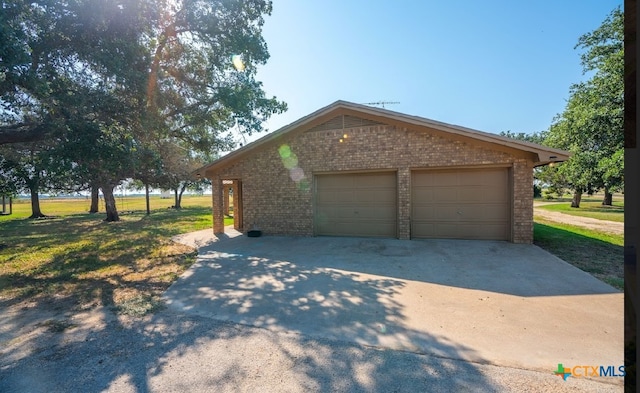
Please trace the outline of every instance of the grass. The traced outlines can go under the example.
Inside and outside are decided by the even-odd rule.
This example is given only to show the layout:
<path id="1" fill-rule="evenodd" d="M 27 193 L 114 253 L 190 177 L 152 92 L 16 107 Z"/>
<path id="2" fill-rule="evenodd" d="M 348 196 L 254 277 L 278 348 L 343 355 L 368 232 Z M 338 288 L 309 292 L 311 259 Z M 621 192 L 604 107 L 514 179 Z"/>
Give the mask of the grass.
<path id="1" fill-rule="evenodd" d="M 624 201 L 614 201 L 612 206 L 602 206 L 600 202 L 584 201 L 580 203 L 580 208 L 574 208 L 570 207 L 570 203 L 563 202 L 537 206 L 538 208 L 550 211 L 560 212 L 566 214 L 577 216 L 588 217 L 603 220 L 619 222 L 624 222 Z"/>
<path id="2" fill-rule="evenodd" d="M 559 197 L 556 196 L 549 199 L 547 199 L 544 197 L 536 198 L 536 201 L 547 202 L 571 202 L 573 197 L 573 193 L 566 193 Z M 593 195 L 583 194 L 581 198 L 581 202 L 596 202 L 600 203 L 603 201 L 604 195 L 603 193 L 594 193 Z M 614 193 L 612 197 L 612 202 L 624 202 L 624 194 L 620 193 Z M 543 195 L 546 195 L 546 190 L 543 190 Z"/>
<path id="3" fill-rule="evenodd" d="M 47 215 L 62 216 L 79 214 L 84 212 L 88 212 L 90 205 L 90 200 L 86 198 L 68 199 L 56 199 L 42 198 L 40 202 L 42 212 Z M 120 213 L 126 213 L 132 211 L 146 211 L 146 203 L 144 197 L 124 197 L 116 196 L 116 204 L 117 208 Z M 10 216 L 0 216 L 0 222 L 5 219 L 25 218 L 31 216 L 31 209 L 30 200 L 22 198 L 13 201 L 13 214 Z M 197 196 L 185 195 L 182 199 L 182 207 L 211 207 L 211 196 Z M 170 198 L 164 199 L 157 195 L 150 196 L 150 210 L 155 211 L 163 209 L 167 209 L 174 205 L 174 199 Z M 99 207 L 100 213 L 104 213 L 104 204 L 101 199 Z"/>
<path id="4" fill-rule="evenodd" d="M 20 201 L 14 204 L 14 215 L 0 216 L 0 304 L 25 300 L 67 300 L 78 306 L 97 304 L 112 306 L 124 313 L 138 315 L 151 311 L 156 307 L 159 296 L 175 279 L 195 261 L 196 251 L 189 247 L 174 243 L 169 239 L 174 235 L 212 227 L 210 197 L 184 196 L 182 210 L 168 209 L 173 200 L 152 199 L 153 214 L 146 216 L 144 198 L 118 199 L 122 221 L 111 223 L 103 222 L 104 214 L 88 214 L 88 201 L 80 200 L 42 200 L 43 213 L 56 216 L 46 219 L 30 220 L 30 203 Z M 232 219 L 226 218 L 225 224 L 232 223 Z M 120 202 L 126 210 L 121 209 Z"/>
<path id="5" fill-rule="evenodd" d="M 534 226 L 534 243 L 544 249 L 573 265 L 616 288 L 622 290 L 624 289 L 623 242 L 623 236 L 604 233 L 571 225 L 561 224 L 541 219 L 536 216 Z"/>
<path id="6" fill-rule="evenodd" d="M 588 229 L 572 225 L 557 223 L 534 216 L 534 243 L 567 262 L 620 290 L 624 290 L 623 235 L 616 235 Z M 617 222 L 624 222 L 624 194 L 613 194 L 613 206 L 605 206 L 601 204 L 603 195 L 584 195 L 579 208 L 570 208 L 571 196 L 569 194 L 551 201 L 543 200 L 537 200 L 541 202 L 557 202 L 548 204 L 535 206 L 537 208 L 572 215 Z"/>

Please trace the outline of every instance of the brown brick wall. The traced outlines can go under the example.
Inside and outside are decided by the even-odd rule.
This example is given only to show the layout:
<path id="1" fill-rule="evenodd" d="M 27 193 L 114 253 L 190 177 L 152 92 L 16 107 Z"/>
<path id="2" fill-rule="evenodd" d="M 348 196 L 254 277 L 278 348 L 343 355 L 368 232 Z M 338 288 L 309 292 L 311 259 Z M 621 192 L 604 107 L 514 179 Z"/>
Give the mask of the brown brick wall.
<path id="1" fill-rule="evenodd" d="M 513 214 L 515 219 L 513 221 L 513 241 L 516 243 L 533 243 L 533 168 L 531 164 L 525 160 L 518 160 L 513 163 L 513 187 L 514 191 L 513 208 Z"/>
<path id="2" fill-rule="evenodd" d="M 223 202 L 223 193 L 222 180 L 218 177 L 213 179 L 212 180 L 212 194 L 213 216 L 213 229 L 214 233 L 224 233 L 224 225 Z"/>
<path id="3" fill-rule="evenodd" d="M 514 157 L 504 152 L 481 147 L 461 140 L 450 139 L 422 131 L 388 125 L 376 125 L 348 129 L 316 131 L 285 135 L 275 144 L 261 148 L 250 156 L 216 173 L 222 179 L 241 179 L 243 184 L 244 231 L 258 227 L 266 234 L 313 236 L 313 174 L 325 172 L 380 170 L 393 170 L 398 172 L 398 237 L 402 239 L 410 238 L 410 170 L 416 168 L 487 165 L 497 164 L 511 166 L 514 185 L 513 222 L 513 242 L 530 243 L 532 239 L 532 168 L 527 160 Z"/>

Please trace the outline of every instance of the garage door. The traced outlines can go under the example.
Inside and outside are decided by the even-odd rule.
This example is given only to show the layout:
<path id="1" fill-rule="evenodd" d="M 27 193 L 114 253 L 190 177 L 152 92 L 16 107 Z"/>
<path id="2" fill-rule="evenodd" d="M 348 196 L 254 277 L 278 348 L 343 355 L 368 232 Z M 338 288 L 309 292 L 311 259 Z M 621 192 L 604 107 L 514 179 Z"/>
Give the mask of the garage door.
<path id="1" fill-rule="evenodd" d="M 397 184 L 395 171 L 383 173 L 370 173 L 327 175 L 315 175 L 316 187 L 315 215 L 315 235 L 344 236 L 351 236 L 396 237 Z"/>
<path id="2" fill-rule="evenodd" d="M 412 173 L 412 198 L 411 237 L 416 238 L 442 238 L 510 240 L 510 195 L 508 187 L 508 171 L 505 167 L 488 169 L 424 171 L 416 171 Z"/>

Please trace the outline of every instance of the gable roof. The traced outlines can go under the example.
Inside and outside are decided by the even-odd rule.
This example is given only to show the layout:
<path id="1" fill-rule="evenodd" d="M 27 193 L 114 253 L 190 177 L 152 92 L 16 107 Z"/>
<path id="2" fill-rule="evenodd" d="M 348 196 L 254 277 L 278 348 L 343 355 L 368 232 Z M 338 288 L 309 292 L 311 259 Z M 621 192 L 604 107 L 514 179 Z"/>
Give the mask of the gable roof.
<path id="1" fill-rule="evenodd" d="M 245 156 L 265 145 L 285 135 L 301 129 L 306 130 L 330 120 L 339 115 L 345 115 L 367 119 L 376 122 L 387 124 L 391 123 L 399 125 L 424 127 L 444 133 L 464 137 L 534 154 L 534 166 L 540 166 L 555 162 L 563 162 L 569 158 L 570 153 L 563 150 L 552 148 L 529 142 L 517 140 L 503 136 L 437 121 L 417 116 L 409 115 L 385 109 L 339 100 L 312 113 L 230 153 L 209 164 L 198 169 L 193 173 L 204 174 L 224 166 Z"/>

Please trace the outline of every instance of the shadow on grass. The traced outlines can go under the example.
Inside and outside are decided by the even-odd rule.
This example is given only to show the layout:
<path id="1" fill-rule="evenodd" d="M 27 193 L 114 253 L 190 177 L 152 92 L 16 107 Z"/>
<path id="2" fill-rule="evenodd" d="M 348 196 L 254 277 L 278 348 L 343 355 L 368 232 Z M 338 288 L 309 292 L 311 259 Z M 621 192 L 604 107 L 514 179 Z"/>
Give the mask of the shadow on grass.
<path id="1" fill-rule="evenodd" d="M 148 216 L 141 212 L 123 216 L 121 221 L 109 223 L 103 221 L 103 215 L 78 214 L 47 220 L 16 219 L 0 222 L 0 231 L 3 235 L 2 243 L 7 246 L 0 250 L 0 287 L 5 295 L 10 294 L 0 303 L 7 304 L 37 295 L 48 296 L 52 294 L 70 296 L 86 302 L 93 292 L 109 292 L 110 282 L 115 282 L 118 275 L 140 276 L 140 280 L 133 279 L 117 284 L 123 287 L 137 285 L 138 288 L 151 287 L 153 292 L 157 286 L 157 274 L 145 284 L 145 272 L 173 261 L 180 273 L 195 260 L 195 253 L 182 254 L 187 251 L 182 245 L 176 255 L 166 250 L 171 243 L 170 238 L 177 234 L 192 231 L 208 225 L 208 209 L 195 207 L 176 210 L 159 210 Z M 105 305 L 113 305 L 113 300 L 101 294 L 98 299 Z M 166 286 L 176 277 L 175 273 L 171 280 L 167 276 L 162 284 Z"/>
<path id="2" fill-rule="evenodd" d="M 534 243 L 572 265 L 621 290 L 624 288 L 623 246 L 617 245 L 550 225 L 539 223 L 534 223 Z"/>

